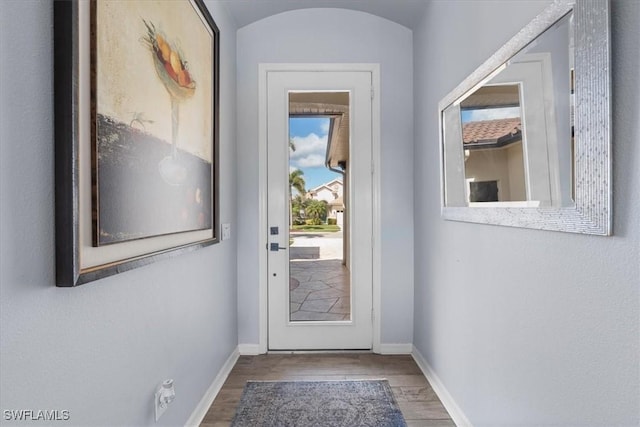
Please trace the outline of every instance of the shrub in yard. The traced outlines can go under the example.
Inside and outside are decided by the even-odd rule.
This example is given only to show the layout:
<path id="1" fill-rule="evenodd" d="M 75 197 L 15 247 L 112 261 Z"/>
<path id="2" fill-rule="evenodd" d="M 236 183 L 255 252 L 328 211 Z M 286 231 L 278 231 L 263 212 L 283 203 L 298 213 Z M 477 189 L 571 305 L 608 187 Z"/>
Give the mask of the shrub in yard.
<path id="1" fill-rule="evenodd" d="M 327 224 L 330 225 L 337 225 L 337 219 L 335 218 L 328 218 L 327 220 Z"/>
<path id="2" fill-rule="evenodd" d="M 306 216 L 314 221 L 315 219 L 314 224 L 322 224 L 325 219 L 327 215 L 327 202 L 323 200 L 308 200 L 306 208 L 305 207 Z"/>

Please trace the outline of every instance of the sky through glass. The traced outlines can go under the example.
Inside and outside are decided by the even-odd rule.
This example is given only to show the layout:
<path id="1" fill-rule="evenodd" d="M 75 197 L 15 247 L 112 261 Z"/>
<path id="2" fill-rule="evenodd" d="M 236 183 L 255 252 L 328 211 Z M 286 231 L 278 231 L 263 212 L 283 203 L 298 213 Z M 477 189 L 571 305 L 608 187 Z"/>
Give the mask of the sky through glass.
<path id="1" fill-rule="evenodd" d="M 330 118 L 307 118 L 289 118 L 289 132 L 290 138 L 296 148 L 295 152 L 290 150 L 290 171 L 297 169 L 303 170 L 307 190 L 309 190 L 331 181 L 336 178 L 342 178 L 342 175 L 331 171 L 325 167 L 326 150 Z"/>
<path id="2" fill-rule="evenodd" d="M 520 117 L 520 107 L 508 107 L 504 108 L 497 107 L 499 108 L 471 109 L 461 111 L 461 120 L 463 124 L 470 122 L 491 120 L 507 118 Z"/>

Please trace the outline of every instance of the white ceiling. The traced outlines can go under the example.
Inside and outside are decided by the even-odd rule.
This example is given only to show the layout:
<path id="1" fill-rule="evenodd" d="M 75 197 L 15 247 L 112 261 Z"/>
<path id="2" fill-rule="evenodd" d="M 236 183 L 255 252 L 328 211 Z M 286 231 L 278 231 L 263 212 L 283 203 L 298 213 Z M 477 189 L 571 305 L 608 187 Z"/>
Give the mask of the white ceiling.
<path id="1" fill-rule="evenodd" d="M 339 8 L 348 9 L 370 13 L 395 22 L 412 29 L 416 27 L 422 17 L 427 4 L 431 0 L 221 0 L 230 14 L 235 20 L 239 28 L 272 15 L 292 10 L 310 8 Z"/>

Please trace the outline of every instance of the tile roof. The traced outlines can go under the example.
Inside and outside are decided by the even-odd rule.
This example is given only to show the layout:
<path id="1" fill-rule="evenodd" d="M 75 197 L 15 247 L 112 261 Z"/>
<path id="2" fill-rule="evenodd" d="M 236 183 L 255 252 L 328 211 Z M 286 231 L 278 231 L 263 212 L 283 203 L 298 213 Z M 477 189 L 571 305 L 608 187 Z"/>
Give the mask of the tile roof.
<path id="1" fill-rule="evenodd" d="M 463 142 L 466 147 L 474 144 L 488 144 L 505 145 L 508 143 L 521 138 L 522 126 L 520 117 L 510 118 L 469 122 L 463 125 L 462 134 L 463 132 Z"/>

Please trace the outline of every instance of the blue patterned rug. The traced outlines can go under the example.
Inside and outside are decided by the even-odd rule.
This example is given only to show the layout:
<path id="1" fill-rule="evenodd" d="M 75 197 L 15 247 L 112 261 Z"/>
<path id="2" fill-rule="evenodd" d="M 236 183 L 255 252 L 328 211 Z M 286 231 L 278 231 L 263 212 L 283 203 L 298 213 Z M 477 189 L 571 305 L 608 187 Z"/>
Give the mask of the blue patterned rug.
<path id="1" fill-rule="evenodd" d="M 396 402 L 387 380 L 364 380 L 362 381 L 304 381 L 282 382 L 247 382 L 231 426 L 236 427 L 348 427 L 406 427 L 406 423 Z"/>

